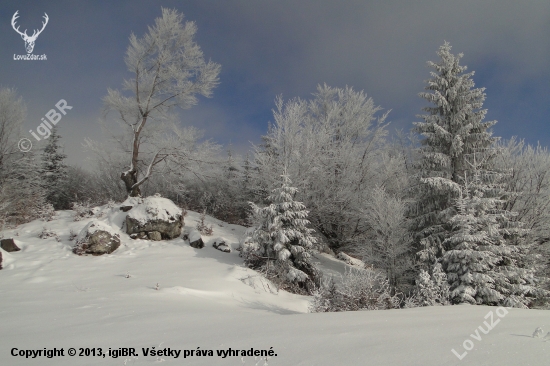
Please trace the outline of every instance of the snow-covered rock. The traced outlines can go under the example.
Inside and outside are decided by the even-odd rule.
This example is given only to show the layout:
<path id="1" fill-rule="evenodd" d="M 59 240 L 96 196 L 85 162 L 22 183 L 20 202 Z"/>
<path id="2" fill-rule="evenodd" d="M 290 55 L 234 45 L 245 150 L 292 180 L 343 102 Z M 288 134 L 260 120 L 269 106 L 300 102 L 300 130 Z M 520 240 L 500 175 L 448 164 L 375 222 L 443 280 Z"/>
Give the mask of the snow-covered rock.
<path id="1" fill-rule="evenodd" d="M 189 242 L 191 247 L 199 249 L 203 248 L 205 245 L 203 241 L 200 233 L 198 230 L 192 229 L 189 234 L 188 237 Z"/>
<path id="2" fill-rule="evenodd" d="M 174 204 L 171 200 L 157 196 L 152 196 L 144 199 L 132 197 L 127 199 L 120 207 L 132 206 L 132 209 L 128 211 L 126 218 L 126 231 L 129 235 L 142 233 L 159 232 L 163 239 L 173 239 L 178 237 L 181 233 L 183 225 L 183 219 L 182 210 Z"/>
<path id="3" fill-rule="evenodd" d="M 214 248 L 226 253 L 230 253 L 231 252 L 231 248 L 226 244 L 225 240 L 221 238 L 217 238 L 213 243 L 213 246 Z"/>
<path id="4" fill-rule="evenodd" d="M 118 232 L 107 224 L 97 220 L 93 220 L 85 227 L 80 232 L 76 239 L 76 243 L 73 249 L 74 253 L 79 255 L 86 254 L 98 255 L 109 254 L 115 251 L 120 245 L 120 236 Z"/>

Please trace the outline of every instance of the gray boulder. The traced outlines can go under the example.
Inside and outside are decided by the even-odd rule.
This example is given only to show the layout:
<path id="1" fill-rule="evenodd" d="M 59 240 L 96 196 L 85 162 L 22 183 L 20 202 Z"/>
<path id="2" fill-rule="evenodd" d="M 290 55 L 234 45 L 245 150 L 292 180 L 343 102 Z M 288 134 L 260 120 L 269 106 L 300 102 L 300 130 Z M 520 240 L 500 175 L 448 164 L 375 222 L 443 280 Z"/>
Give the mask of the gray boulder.
<path id="1" fill-rule="evenodd" d="M 92 221 L 81 231 L 76 239 L 76 243 L 73 249 L 73 253 L 80 255 L 86 254 L 97 255 L 110 254 L 116 250 L 121 244 L 119 235 L 113 228 L 102 222 L 98 221 Z"/>
<path id="2" fill-rule="evenodd" d="M 162 240 L 161 233 L 157 231 L 152 231 L 147 234 L 147 235 L 149 239 L 154 241 L 158 241 Z"/>
<path id="3" fill-rule="evenodd" d="M 0 247 L 7 252 L 13 252 L 22 250 L 16 245 L 16 244 L 13 238 L 8 238 L 10 239 L 1 239 L 0 242 Z"/>
<path id="4" fill-rule="evenodd" d="M 173 239 L 180 236 L 183 228 L 184 220 L 181 209 L 168 199 L 157 196 L 152 196 L 135 202 L 131 210 L 129 210 L 126 219 L 126 231 L 132 238 L 134 234 L 145 232 L 150 239 L 149 233 L 154 232 L 160 233 L 162 239 Z M 152 234 L 153 237 L 158 238 L 158 234 Z"/>

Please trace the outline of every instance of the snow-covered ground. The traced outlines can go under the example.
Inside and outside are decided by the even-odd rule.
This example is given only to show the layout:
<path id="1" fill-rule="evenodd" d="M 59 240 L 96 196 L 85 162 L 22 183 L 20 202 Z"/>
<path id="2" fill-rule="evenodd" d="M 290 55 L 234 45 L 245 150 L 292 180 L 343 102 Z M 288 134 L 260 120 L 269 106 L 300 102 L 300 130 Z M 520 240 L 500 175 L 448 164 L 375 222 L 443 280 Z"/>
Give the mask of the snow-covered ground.
<path id="1" fill-rule="evenodd" d="M 169 365 L 547 365 L 550 359 L 550 340 L 530 337 L 535 329 L 542 326 L 545 335 L 550 329 L 550 311 L 512 309 L 506 310 L 482 306 L 431 307 L 401 310 L 336 313 L 308 313 L 309 298 L 277 291 L 253 271 L 244 267 L 236 249 L 245 228 L 208 218 L 207 223 L 213 225 L 214 233 L 211 237 L 203 236 L 205 248 L 195 249 L 181 239 L 157 242 L 130 239 L 126 234 L 121 234 L 122 246 L 110 255 L 98 257 L 74 255 L 71 251 L 73 242 L 69 241 L 70 230 L 77 233 L 92 219 L 73 222 L 73 211 L 61 211 L 52 222 L 37 221 L 0 233 L 5 238 L 14 237 L 22 251 L 9 253 L 3 251 L 4 269 L 0 271 L 0 365 L 151 365 L 159 363 Z M 249 356 L 217 356 L 217 350 L 272 350 L 276 355 L 269 358 Z M 64 356 L 27 358 L 10 354 L 43 349 L 64 348 Z M 346 265 L 326 255 L 317 256 L 326 273 L 340 274 Z M 118 230 L 125 214 L 114 210 L 100 219 Z M 121 347 L 134 348 L 138 356 L 103 357 L 98 355 Z M 179 351 L 179 355 L 144 356 L 142 348 Z M 224 253 L 213 248 L 211 243 L 221 236 L 233 249 L 231 253 Z M 59 234 L 61 241 L 37 238 L 44 226 Z M 194 227 L 199 219 L 198 213 L 190 212 L 184 221 L 187 229 Z M 81 348 L 95 349 L 96 356 L 78 356 Z M 486 335 L 477 328 L 491 323 L 490 311 L 494 327 Z M 197 350 L 212 351 L 213 356 L 195 355 Z M 77 356 L 67 355 L 70 347 L 77 349 Z M 186 350 L 194 355 L 184 358 Z M 463 358 L 459 360 L 452 349 Z"/>

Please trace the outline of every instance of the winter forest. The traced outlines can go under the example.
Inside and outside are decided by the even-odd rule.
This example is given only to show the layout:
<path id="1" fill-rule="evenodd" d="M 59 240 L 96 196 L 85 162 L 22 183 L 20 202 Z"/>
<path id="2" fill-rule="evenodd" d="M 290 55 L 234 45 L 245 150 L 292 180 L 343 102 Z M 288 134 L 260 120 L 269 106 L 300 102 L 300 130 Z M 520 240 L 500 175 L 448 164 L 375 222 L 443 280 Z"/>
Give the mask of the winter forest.
<path id="1" fill-rule="evenodd" d="M 242 227 L 233 245 L 215 240 L 216 249 L 237 254 L 242 266 L 268 286 L 270 292 L 300 295 L 311 313 L 398 309 L 401 313 L 413 308 L 468 305 L 545 310 L 550 309 L 550 151 L 544 146 L 527 144 L 520 136 L 507 139 L 495 135 L 492 128 L 499 122 L 486 120 L 485 89 L 476 84 L 476 74 L 462 62 L 463 55 L 445 40 L 428 55 L 424 89 L 409 98 L 421 98 L 425 107 L 413 116 L 408 130 L 396 130 L 391 123 L 391 106 L 379 107 L 366 90 L 328 85 L 321 81 L 308 99 L 274 95 L 273 116 L 260 142 L 243 155 L 213 141 L 201 128 L 179 124 L 177 111 L 191 109 L 205 98 L 214 98 L 221 68 L 196 42 L 197 26 L 178 11 L 164 8 L 160 17 L 152 18 L 147 34 L 130 34 L 124 61 L 129 72 L 118 88 L 105 90 L 101 123 L 105 141 L 87 139 L 84 147 L 94 164 L 85 168 L 67 164 L 62 131 L 54 125 L 41 149 L 21 153 L 17 145 L 26 116 L 26 102 L 13 87 L 0 89 L 0 238 L 16 245 L 25 225 L 35 223 L 40 229 L 34 240 L 48 239 L 59 242 L 61 234 L 49 225 L 66 216 L 69 223 L 84 222 L 88 224 L 62 241 L 72 257 L 91 263 L 116 255 L 126 245 L 180 239 L 197 251 L 207 250 L 220 227 Z M 329 273 L 315 260 L 321 256 L 343 264 L 341 274 Z M 0 280 L 18 253 L 7 251 L 3 243 L 4 264 L 0 262 Z"/>

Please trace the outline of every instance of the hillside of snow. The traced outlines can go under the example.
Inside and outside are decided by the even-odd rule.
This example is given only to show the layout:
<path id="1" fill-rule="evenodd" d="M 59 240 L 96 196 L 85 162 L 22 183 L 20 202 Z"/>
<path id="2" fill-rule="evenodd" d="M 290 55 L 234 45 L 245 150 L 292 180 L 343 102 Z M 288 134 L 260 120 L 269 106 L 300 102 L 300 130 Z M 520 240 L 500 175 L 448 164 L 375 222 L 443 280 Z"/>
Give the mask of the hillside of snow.
<path id="1" fill-rule="evenodd" d="M 206 365 L 546 365 L 550 359 L 550 339 L 531 337 L 535 328 L 542 327 L 545 335 L 550 329 L 550 312 L 539 310 L 503 309 L 481 306 L 430 307 L 399 310 L 334 313 L 308 313 L 309 297 L 278 291 L 253 270 L 244 268 L 236 250 L 246 228 L 207 217 L 206 223 L 213 226 L 213 236 L 202 236 L 206 246 L 202 249 L 195 249 L 182 239 L 163 241 L 133 240 L 121 230 L 125 215 L 116 208 L 104 207 L 95 211 L 100 220 L 120 234 L 122 244 L 114 253 L 103 256 L 77 256 L 71 252 L 74 242 L 69 239 L 71 232 L 76 234 L 93 219 L 74 221 L 74 211 L 60 211 L 52 222 L 35 221 L 0 233 L 1 238 L 14 238 L 21 251 L 8 253 L 2 250 L 4 270 L 0 270 L 0 365 Z M 344 271 L 345 263 L 325 255 L 315 255 L 324 272 L 336 275 Z M 189 212 L 185 219 L 185 229 L 193 229 L 199 219 L 199 213 Z M 212 243 L 221 238 L 232 248 L 231 253 L 224 253 L 212 247 Z M 60 240 L 38 238 L 44 227 L 58 234 Z M 63 349 L 63 356 L 47 358 L 37 353 L 55 349 Z M 133 348 L 136 354 L 113 357 L 119 348 Z M 254 356 L 255 350 L 258 354 L 271 352 L 272 357 Z M 77 356 L 67 355 L 70 348 L 77 350 Z M 151 355 L 151 350 L 162 351 L 162 355 Z"/>

